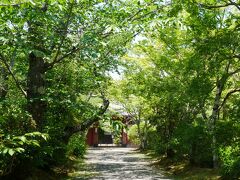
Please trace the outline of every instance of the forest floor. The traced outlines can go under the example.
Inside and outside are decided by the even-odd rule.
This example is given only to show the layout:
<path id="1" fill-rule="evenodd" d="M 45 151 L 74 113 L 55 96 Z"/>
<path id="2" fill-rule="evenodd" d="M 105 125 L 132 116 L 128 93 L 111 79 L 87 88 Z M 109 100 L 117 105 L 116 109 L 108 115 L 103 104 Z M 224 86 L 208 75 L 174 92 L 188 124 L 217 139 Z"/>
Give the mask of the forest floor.
<path id="1" fill-rule="evenodd" d="M 183 161 L 185 160 L 179 161 L 167 159 L 165 156 L 158 156 L 154 154 L 154 153 L 150 151 L 145 151 L 147 152 L 143 152 L 149 157 L 151 157 L 152 162 L 151 165 L 158 169 L 162 170 L 166 176 L 173 178 L 171 179 L 180 180 L 220 180 L 221 178 L 219 171 L 214 169 L 208 168 L 204 168 L 196 167 L 189 165 L 188 161 Z"/>
<path id="2" fill-rule="evenodd" d="M 101 179 L 108 180 L 122 179 L 126 180 L 129 179 L 133 180 L 138 179 L 151 180 L 170 179 L 163 175 L 162 171 L 151 165 L 151 157 L 144 154 L 140 153 L 133 148 L 125 148 L 109 147 L 105 148 L 101 147 L 102 148 L 90 148 L 86 156 L 85 163 L 78 164 L 77 171 L 69 173 L 69 179 L 84 179 L 97 180 Z"/>

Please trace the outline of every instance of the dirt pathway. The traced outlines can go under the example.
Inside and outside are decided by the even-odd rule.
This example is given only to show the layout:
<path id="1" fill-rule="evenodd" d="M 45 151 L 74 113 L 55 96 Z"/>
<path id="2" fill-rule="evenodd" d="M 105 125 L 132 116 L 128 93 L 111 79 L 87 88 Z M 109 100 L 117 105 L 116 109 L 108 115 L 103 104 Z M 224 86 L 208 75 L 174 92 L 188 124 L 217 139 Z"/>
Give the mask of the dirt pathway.
<path id="1" fill-rule="evenodd" d="M 148 164 L 150 164 L 149 159 L 145 155 L 138 153 L 131 148 L 117 148 L 115 147 L 111 148 L 92 148 L 88 150 L 87 158 L 86 162 L 90 170 L 96 175 L 93 177 L 87 179 L 93 179 L 100 180 L 111 180 L 120 179 L 127 180 L 129 179 L 134 180 L 139 179 L 150 180 L 154 180 L 167 179 L 159 172 L 155 169 Z"/>

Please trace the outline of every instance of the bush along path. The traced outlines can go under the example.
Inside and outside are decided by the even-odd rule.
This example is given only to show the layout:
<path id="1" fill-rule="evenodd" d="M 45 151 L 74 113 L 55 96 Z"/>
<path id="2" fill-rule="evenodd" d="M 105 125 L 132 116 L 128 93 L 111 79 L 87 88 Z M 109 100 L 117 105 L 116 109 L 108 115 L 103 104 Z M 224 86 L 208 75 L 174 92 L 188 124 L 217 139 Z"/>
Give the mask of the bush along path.
<path id="1" fill-rule="evenodd" d="M 74 179 L 90 179 L 92 180 L 107 179 L 111 180 L 116 179 L 132 179 L 130 180 L 139 179 L 150 180 L 159 179 L 157 180 L 164 179 L 168 179 L 158 170 L 150 166 L 150 161 L 149 157 L 148 157 L 143 154 L 139 153 L 132 148 L 111 148 L 90 148 L 86 156 L 86 166 L 80 168 L 79 172 L 76 172 L 70 175 Z"/>

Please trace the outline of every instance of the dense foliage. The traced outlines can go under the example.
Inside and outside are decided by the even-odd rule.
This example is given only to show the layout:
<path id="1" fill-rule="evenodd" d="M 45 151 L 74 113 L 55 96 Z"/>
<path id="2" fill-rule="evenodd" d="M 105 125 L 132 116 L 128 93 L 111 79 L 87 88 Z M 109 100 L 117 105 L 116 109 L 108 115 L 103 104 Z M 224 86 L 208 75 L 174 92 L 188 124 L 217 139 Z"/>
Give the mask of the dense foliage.
<path id="1" fill-rule="evenodd" d="M 172 1 L 171 6 L 165 7 L 160 20 L 153 20 L 152 25 L 148 32 L 143 34 L 139 40 L 133 44 L 127 55 L 122 58 L 125 63 L 123 79 L 115 83 L 117 87 L 123 87 L 119 90 L 112 91 L 115 97 L 118 97 L 118 101 L 124 104 L 125 109 L 132 115 L 136 125 L 131 128 L 130 137 L 136 142 L 136 133 L 142 148 L 152 149 L 159 154 L 164 154 L 169 158 L 181 160 L 186 158 L 193 166 L 221 168 L 224 176 L 228 178 L 235 178 L 240 176 L 239 171 L 240 156 L 239 151 L 240 140 L 239 103 L 240 98 L 239 94 L 240 88 L 239 80 L 240 70 L 240 50 L 239 17 L 240 4 L 236 1 L 199 1 L 195 2 L 191 1 Z"/>
<path id="2" fill-rule="evenodd" d="M 81 0 L 57 1 L 49 0 L 43 1 L 31 0 L 13 1 L 3 0 L 0 4 L 0 176 L 13 178 L 17 174 L 38 168 L 48 171 L 54 166 L 63 164 L 69 156 L 83 157 L 86 147 L 84 143 L 85 131 L 95 122 L 102 119 L 109 106 L 109 96 L 114 101 L 121 104 L 131 117 L 134 125 L 130 130 L 130 137 L 144 149 L 152 149 L 157 153 L 179 160 L 186 159 L 194 166 L 221 168 L 224 176 L 228 178 L 234 178 L 239 177 L 240 159 L 239 151 L 240 147 L 240 93 L 240 36 L 239 32 L 240 2 L 236 0 L 209 1 L 199 0 L 170 1 L 130 0 L 119 1 L 115 0 Z M 124 74 L 121 80 L 111 81 L 110 73 L 118 68 Z M 119 133 L 115 128 L 117 138 Z M 113 128 L 119 125 L 112 124 Z"/>
<path id="3" fill-rule="evenodd" d="M 6 176 L 10 175 L 13 179 L 23 168 L 22 176 L 33 168 L 41 168 L 48 171 L 54 165 L 63 164 L 66 158 L 72 155 L 81 156 L 85 153 L 85 148 L 83 136 L 86 129 L 93 123 L 101 119 L 109 104 L 105 90 L 109 80 L 108 73 L 117 67 L 119 56 L 126 52 L 125 47 L 143 28 L 148 20 L 158 8 L 157 4 L 146 2 L 138 3 L 138 1 L 109 1 L 95 0 L 67 1 L 63 0 L 59 1 L 48 0 L 44 1 L 34 1 L 30 0 L 14 1 L 3 0 L 0 4 L 0 107 L 0 176 Z M 81 134 L 73 135 L 80 132 Z"/>

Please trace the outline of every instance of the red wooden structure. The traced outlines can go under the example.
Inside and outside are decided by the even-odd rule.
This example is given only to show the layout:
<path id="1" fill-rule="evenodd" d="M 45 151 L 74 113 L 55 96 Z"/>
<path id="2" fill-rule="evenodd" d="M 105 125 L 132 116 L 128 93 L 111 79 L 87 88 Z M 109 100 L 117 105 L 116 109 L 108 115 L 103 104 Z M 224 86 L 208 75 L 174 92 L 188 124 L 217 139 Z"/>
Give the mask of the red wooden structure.
<path id="1" fill-rule="evenodd" d="M 99 143 L 99 140 L 98 127 L 92 127 L 90 128 L 89 129 L 87 135 L 87 140 L 86 140 L 88 145 L 90 146 L 97 147 Z M 128 142 L 128 136 L 124 129 L 122 129 L 121 138 L 121 140 L 120 141 L 122 146 L 125 147 L 127 146 Z"/>
<path id="2" fill-rule="evenodd" d="M 99 123 L 95 123 L 93 126 L 88 129 L 87 137 L 86 142 L 89 146 L 97 147 L 100 141 L 99 133 L 99 129 L 98 127 Z M 121 136 L 120 143 L 121 141 L 121 146 L 125 147 L 127 146 L 129 142 L 128 140 L 128 136 L 126 131 L 123 127 L 122 129 Z M 124 124 L 128 125 L 129 120 L 129 116 L 125 116 L 127 117 L 122 117 L 121 119 Z M 104 144 L 108 144 L 109 142 L 109 135 L 106 135 L 107 140 L 108 139 Z M 113 119 L 117 119 L 120 120 L 118 118 L 114 117 L 113 118 Z M 112 140 L 111 141 L 112 143 Z M 102 144 L 102 141 L 101 142 Z"/>
<path id="3" fill-rule="evenodd" d="M 124 129 L 122 129 L 122 134 L 121 138 L 122 146 L 126 147 L 128 143 L 128 136 Z"/>
<path id="4" fill-rule="evenodd" d="M 90 127 L 92 128 L 89 128 L 87 135 L 87 144 L 90 146 L 95 146 L 93 147 L 98 146 L 98 128 Z"/>
<path id="5" fill-rule="evenodd" d="M 93 126 L 88 129 L 87 138 L 86 140 L 88 145 L 91 146 L 97 147 L 99 142 L 98 133 L 98 123 L 95 123 Z"/>

